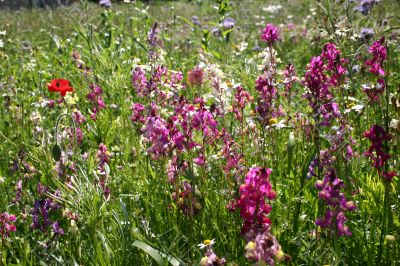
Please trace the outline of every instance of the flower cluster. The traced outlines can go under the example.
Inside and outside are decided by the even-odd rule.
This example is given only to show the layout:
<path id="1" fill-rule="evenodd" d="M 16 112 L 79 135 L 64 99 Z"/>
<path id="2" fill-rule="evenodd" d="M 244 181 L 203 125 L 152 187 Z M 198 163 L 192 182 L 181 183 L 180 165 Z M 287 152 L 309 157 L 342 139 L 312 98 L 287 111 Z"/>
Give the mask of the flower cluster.
<path id="1" fill-rule="evenodd" d="M 365 132 L 364 131 L 363 137 L 367 138 L 371 141 L 371 145 L 368 150 L 363 154 L 372 159 L 373 163 L 371 164 L 377 169 L 379 176 L 390 182 L 392 181 L 393 177 L 397 176 L 397 172 L 389 172 L 385 171 L 385 166 L 387 162 L 391 156 L 387 153 L 385 153 L 384 148 L 384 142 L 391 141 L 391 136 L 384 129 L 384 128 L 378 125 L 375 125 Z"/>
<path id="2" fill-rule="evenodd" d="M 72 151 L 62 151 L 61 154 L 60 160 L 56 162 L 54 168 L 59 177 L 69 177 L 69 174 L 72 173 L 76 173 L 76 163 L 71 160 L 73 155 Z"/>
<path id="3" fill-rule="evenodd" d="M 371 28 L 362 28 L 360 34 L 359 38 L 365 42 L 368 42 L 375 34 L 374 30 Z"/>
<path id="4" fill-rule="evenodd" d="M 347 201 L 347 200 L 343 192 L 340 190 L 344 188 L 344 182 L 338 178 L 334 169 L 332 169 L 325 174 L 325 179 L 316 181 L 315 187 L 320 191 L 318 195 L 321 200 L 323 200 L 328 207 L 325 212 L 325 216 L 317 219 L 315 224 L 323 228 L 336 228 L 338 236 L 342 236 L 346 235 L 350 237 L 351 233 L 348 227 L 344 226 L 344 222 L 348 219 L 345 216 L 344 211 L 351 211 L 357 209 L 353 201 Z"/>
<path id="5" fill-rule="evenodd" d="M 371 85 L 363 84 L 363 90 L 366 94 L 371 102 L 380 102 L 380 97 L 383 93 L 386 87 L 385 82 L 383 78 L 385 76 L 385 72 L 383 68 L 383 65 L 387 57 L 387 52 L 385 44 L 384 46 L 385 40 L 383 36 L 379 41 L 374 42 L 369 48 L 369 52 L 373 54 L 372 58 L 365 61 L 365 65 L 369 68 L 369 72 L 374 74 L 377 78 L 377 85 Z"/>
<path id="6" fill-rule="evenodd" d="M 91 113 L 90 117 L 92 120 L 96 120 L 97 119 L 97 115 L 100 110 L 106 107 L 106 106 L 103 100 L 102 95 L 103 92 L 100 86 L 93 84 L 91 84 L 90 87 L 90 92 L 87 96 L 87 97 L 92 104 L 93 106 L 91 112 L 92 110 L 92 115 Z"/>
<path id="7" fill-rule="evenodd" d="M 72 114 L 72 116 L 77 126 L 76 127 L 75 131 L 77 143 L 82 143 L 83 137 L 83 132 L 80 126 L 84 123 L 85 123 L 86 119 L 84 115 L 78 110 L 74 110 L 74 111 Z"/>
<path id="8" fill-rule="evenodd" d="M 271 221 L 268 216 L 272 209 L 272 207 L 265 201 L 275 199 L 277 193 L 273 190 L 269 180 L 272 170 L 268 168 L 255 167 L 250 169 L 245 178 L 245 183 L 240 186 L 239 193 L 239 198 L 235 204 L 232 205 L 233 209 L 239 208 L 241 217 L 244 220 L 242 228 L 242 234 L 244 234 L 248 243 L 246 247 L 246 257 L 251 260 L 262 261 L 270 265 L 274 265 L 274 258 L 281 249 L 278 242 L 271 232 Z"/>
<path id="9" fill-rule="evenodd" d="M 142 104 L 138 103 L 133 103 L 132 107 L 131 108 L 132 113 L 131 120 L 133 122 L 138 122 L 143 123 L 145 120 L 144 114 L 145 108 Z"/>
<path id="10" fill-rule="evenodd" d="M 313 159 L 310 164 L 307 176 L 309 178 L 316 175 L 316 168 L 318 168 L 319 174 L 318 178 L 323 178 L 316 181 L 316 189 L 319 190 L 319 199 L 324 202 L 325 210 L 324 216 L 317 219 L 315 224 L 323 228 L 329 228 L 331 233 L 336 232 L 340 236 L 351 235 L 349 228 L 343 224 L 347 219 L 345 215 L 345 211 L 351 211 L 356 208 L 353 201 L 348 201 L 343 191 L 345 184 L 338 176 L 335 168 L 337 156 L 346 163 L 351 158 L 353 153 L 351 147 L 352 139 L 347 140 L 348 134 L 351 129 L 342 119 L 339 104 L 333 101 L 334 95 L 333 88 L 341 86 L 342 80 L 347 71 L 345 67 L 349 60 L 340 57 L 341 52 L 334 43 L 329 43 L 324 46 L 320 56 L 312 58 L 310 63 L 307 68 L 303 83 L 306 87 L 307 91 L 304 95 L 313 111 L 317 123 L 316 127 L 324 126 L 326 131 L 330 130 L 325 136 L 329 143 L 329 147 L 319 151 L 318 157 Z M 340 127 L 332 127 L 334 121 L 340 121 Z M 318 130 L 318 134 L 322 133 Z"/>
<path id="11" fill-rule="evenodd" d="M 283 252 L 275 236 L 270 233 L 268 230 L 263 233 L 257 234 L 254 241 L 248 242 L 245 248 L 245 255 L 247 259 L 256 261 L 260 262 L 260 261 L 264 262 L 269 265 L 275 265 L 274 257 L 278 262 L 286 261 L 290 262 L 290 257 Z"/>
<path id="12" fill-rule="evenodd" d="M 147 81 L 144 70 L 140 67 L 137 67 L 133 70 L 132 75 L 132 84 L 134 88 L 135 88 L 138 95 L 144 97 L 142 96 L 147 96 L 149 93 L 149 91 L 147 91 Z"/>
<path id="13" fill-rule="evenodd" d="M 64 233 L 63 229 L 60 227 L 58 221 L 54 222 L 50 220 L 50 213 L 60 208 L 60 206 L 50 198 L 36 200 L 33 207 L 30 212 L 33 221 L 31 225 L 31 229 L 35 229 L 40 230 L 44 232 L 51 226 L 55 234 L 63 235 Z"/>
<path id="14" fill-rule="evenodd" d="M 73 49 L 72 53 L 72 57 L 76 67 L 79 69 L 83 69 L 83 65 L 85 63 L 81 60 L 81 56 L 79 52 L 75 49 Z"/>
<path id="15" fill-rule="evenodd" d="M 245 108 L 245 106 L 253 101 L 253 97 L 245 90 L 240 85 L 235 88 L 237 90 L 236 91 L 232 105 L 233 109 L 233 112 L 237 120 L 242 121 L 243 121 L 243 112 Z"/>
<path id="16" fill-rule="evenodd" d="M 184 88 L 183 83 L 182 85 L 183 76 L 181 72 L 176 72 L 168 71 L 167 67 L 159 65 L 152 67 L 152 71 L 153 72 L 149 73 L 149 77 L 146 76 L 146 72 L 143 68 L 139 66 L 135 67 L 132 73 L 132 84 L 136 91 L 137 95 L 141 98 L 150 96 L 150 98 L 156 96 L 158 97 L 158 102 L 161 102 L 174 96 L 175 96 L 179 89 Z"/>
<path id="17" fill-rule="evenodd" d="M 332 98 L 331 91 L 330 93 L 328 82 L 328 78 L 325 73 L 324 62 L 320 55 L 312 58 L 309 65 L 307 65 L 307 70 L 303 82 L 306 87 L 309 91 L 308 91 L 303 95 L 309 102 L 310 107 L 314 109 L 314 113 L 318 113 L 319 105 L 320 107 L 320 102 L 329 102 Z"/>
<path id="18" fill-rule="evenodd" d="M 325 71 L 330 74 L 329 77 L 329 85 L 332 87 L 339 86 L 341 80 L 343 76 L 347 71 L 345 67 L 348 62 L 349 61 L 345 58 L 340 58 L 341 51 L 337 48 L 335 44 L 331 43 L 327 43 L 326 45 L 325 43 L 323 50 L 321 54 L 321 58 L 325 60 Z"/>
<path id="19" fill-rule="evenodd" d="M 250 169 L 245 178 L 245 184 L 241 185 L 239 191 L 240 197 L 237 202 L 237 206 L 240 210 L 240 215 L 244 221 L 242 229 L 242 233 L 246 233 L 253 229 L 254 230 L 260 228 L 267 230 L 269 229 L 271 222 L 268 216 L 272 209 L 270 205 L 266 203 L 266 199 L 273 200 L 277 193 L 272 189 L 272 185 L 270 184 L 269 179 L 272 170 L 258 167 L 255 167 Z"/>
<path id="20" fill-rule="evenodd" d="M 353 156 L 353 152 L 351 146 L 354 142 L 351 137 L 348 137 L 351 127 L 342 122 L 335 134 L 326 136 L 330 144 L 330 148 L 320 151 L 319 160 L 314 161 L 312 168 L 319 167 L 320 171 L 323 176 L 323 180 L 317 180 L 315 184 L 316 189 L 319 191 L 319 199 L 323 201 L 326 207 L 324 216 L 317 219 L 315 223 L 318 226 L 331 229 L 331 233 L 336 231 L 339 236 L 350 236 L 351 233 L 348 227 L 343 224 L 347 219 L 344 212 L 356 210 L 356 207 L 353 201 L 347 199 L 345 194 L 343 191 L 345 187 L 344 181 L 339 178 L 336 171 L 335 166 L 338 156 L 342 157 L 345 163 Z"/>
<path id="21" fill-rule="evenodd" d="M 146 121 L 145 125 L 142 130 L 144 138 L 146 142 L 151 143 L 152 146 L 147 150 L 148 153 L 152 153 L 157 156 L 166 154 L 170 138 L 169 137 L 169 131 L 167 123 L 165 120 L 158 116 L 153 117 L 149 117 Z"/>
<path id="22" fill-rule="evenodd" d="M 257 103 L 256 110 L 260 117 L 263 122 L 267 125 L 271 118 L 275 118 L 281 115 L 280 109 L 276 107 L 277 92 L 277 88 L 274 81 L 272 73 L 266 71 L 263 75 L 259 76 L 256 81 L 256 88 L 260 96 Z"/>
<path id="23" fill-rule="evenodd" d="M 343 76 L 346 72 L 345 65 L 348 59 L 340 58 L 341 51 L 333 44 L 329 43 L 325 45 L 320 56 L 314 57 L 312 58 L 310 63 L 307 67 L 307 70 L 303 82 L 307 90 L 303 97 L 307 99 L 316 116 L 317 120 L 319 120 L 322 114 L 322 120 L 319 125 L 330 126 L 333 119 L 341 117 L 338 104 L 332 101 L 333 96 L 331 88 L 338 86 L 340 86 L 340 82 Z"/>
<path id="24" fill-rule="evenodd" d="M 188 168 L 188 164 L 187 161 L 183 160 L 179 160 L 178 156 L 174 155 L 170 161 L 169 161 L 167 169 L 168 182 L 172 184 L 173 182 L 174 184 L 180 174 L 183 174 L 186 169 Z"/>
<path id="25" fill-rule="evenodd" d="M 222 138 L 223 144 L 221 151 L 222 156 L 225 160 L 226 161 L 224 166 L 223 169 L 225 173 L 229 174 L 231 170 L 239 170 L 235 173 L 240 175 L 244 167 L 242 164 L 243 158 L 243 154 L 239 153 L 238 149 L 238 145 L 226 130 L 223 129 L 221 133 L 222 134 Z"/>
<path id="26" fill-rule="evenodd" d="M 199 87 L 203 85 L 205 77 L 205 73 L 203 69 L 199 66 L 197 66 L 188 72 L 188 81 L 190 85 L 195 86 L 199 86 Z"/>
<path id="27" fill-rule="evenodd" d="M 16 203 L 20 201 L 22 196 L 22 180 L 18 180 L 17 185 L 16 185 L 14 190 L 15 192 L 15 196 L 12 200 L 12 203 Z"/>
<path id="28" fill-rule="evenodd" d="M 369 67 L 369 71 L 377 76 L 385 76 L 385 72 L 383 68 L 383 64 L 387 57 L 387 50 L 385 44 L 384 46 L 385 40 L 384 36 L 381 39 L 375 42 L 370 46 L 368 51 L 373 55 L 372 59 L 366 60 L 365 65 Z"/>
<path id="29" fill-rule="evenodd" d="M 374 6 L 380 2 L 380 0 L 358 0 L 359 4 L 359 5 L 354 8 L 357 11 L 363 14 L 364 15 L 368 15 L 370 12 L 373 6 Z"/>
<path id="30" fill-rule="evenodd" d="M 8 213 L 6 212 L 2 213 L 0 213 L 0 234 L 2 238 L 2 241 L 4 241 L 4 239 L 9 237 L 10 233 L 11 232 L 15 232 L 16 230 L 14 223 L 16 220 L 16 216 Z"/>
<path id="31" fill-rule="evenodd" d="M 225 265 L 226 263 L 226 259 L 224 258 L 219 258 L 214 252 L 212 248 L 212 247 L 215 243 L 214 239 L 212 240 L 208 240 L 208 239 L 204 241 L 204 243 L 197 245 L 201 248 L 199 249 L 206 249 L 206 251 L 203 258 L 201 259 L 200 264 L 200 265 L 205 266 L 210 266 Z"/>
<path id="32" fill-rule="evenodd" d="M 100 181 L 100 185 L 103 190 L 104 194 L 105 197 L 108 198 L 111 192 L 110 188 L 107 186 L 107 182 L 109 177 L 107 172 L 106 169 L 106 165 L 109 161 L 110 157 L 110 153 L 107 148 L 105 144 L 101 143 L 100 143 L 98 148 L 97 155 L 99 162 L 98 169 L 101 176 Z"/>
<path id="33" fill-rule="evenodd" d="M 286 96 L 290 99 L 291 97 L 290 93 L 292 88 L 294 84 L 298 79 L 296 75 L 296 71 L 293 64 L 288 64 L 285 68 L 283 74 L 284 80 L 285 92 Z"/>
<path id="34" fill-rule="evenodd" d="M 147 35 L 147 41 L 150 47 L 149 52 L 149 61 L 152 62 L 156 59 L 157 55 L 155 51 L 156 47 L 161 44 L 159 43 L 161 42 L 157 35 L 159 33 L 158 24 L 159 23 L 155 22 L 150 30 Z"/>
<path id="35" fill-rule="evenodd" d="M 269 45 L 271 45 L 279 38 L 278 31 L 277 27 L 275 25 L 271 24 L 267 24 L 265 28 L 262 33 L 261 38 L 263 40 Z"/>
<path id="36" fill-rule="evenodd" d="M 179 210 L 183 212 L 184 214 L 192 216 L 198 213 L 198 212 L 201 208 L 201 204 L 199 202 L 198 198 L 200 193 L 197 189 L 196 187 L 194 190 L 188 181 L 183 181 L 181 187 L 177 192 L 173 192 L 172 195 L 172 199 L 176 201 L 178 206 Z"/>

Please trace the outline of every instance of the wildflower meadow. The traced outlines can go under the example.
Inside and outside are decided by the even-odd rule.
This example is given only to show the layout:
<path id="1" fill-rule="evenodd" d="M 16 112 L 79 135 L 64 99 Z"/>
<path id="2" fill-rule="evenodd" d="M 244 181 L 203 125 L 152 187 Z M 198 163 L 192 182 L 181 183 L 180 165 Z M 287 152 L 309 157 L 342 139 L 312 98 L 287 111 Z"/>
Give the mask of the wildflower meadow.
<path id="1" fill-rule="evenodd" d="M 398 0 L 277 0 L 85 1 L 29 1 L 30 5 L 18 8 L 5 0 L 0 7 L 0 265 L 365 265 L 400 265 L 400 160 L 400 21 Z"/>

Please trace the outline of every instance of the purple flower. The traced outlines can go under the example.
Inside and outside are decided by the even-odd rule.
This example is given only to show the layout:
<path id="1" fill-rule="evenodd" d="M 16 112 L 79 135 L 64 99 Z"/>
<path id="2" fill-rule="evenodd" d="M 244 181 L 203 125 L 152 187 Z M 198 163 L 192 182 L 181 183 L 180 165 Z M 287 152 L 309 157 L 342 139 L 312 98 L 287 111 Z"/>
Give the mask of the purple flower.
<path id="1" fill-rule="evenodd" d="M 97 155 L 99 159 L 100 168 L 101 167 L 103 167 L 105 163 L 107 163 L 109 161 L 109 157 L 110 153 L 109 153 L 107 148 L 105 144 L 101 143 L 100 142 L 98 149 Z"/>
<path id="2" fill-rule="evenodd" d="M 374 30 L 371 28 L 362 28 L 360 34 L 360 39 L 364 41 L 364 42 L 368 42 L 374 35 Z"/>
<path id="3" fill-rule="evenodd" d="M 64 234 L 64 230 L 61 228 L 60 227 L 58 222 L 56 222 L 52 224 L 52 227 L 55 234 L 62 235 Z"/>
<path id="4" fill-rule="evenodd" d="M 216 28 L 212 28 L 211 30 L 211 34 L 212 32 L 213 36 L 217 37 L 221 37 L 222 35 L 222 33 L 220 29 L 215 27 Z"/>
<path id="5" fill-rule="evenodd" d="M 132 84 L 134 88 L 135 88 L 138 95 L 142 97 L 148 95 L 149 92 L 146 90 L 147 86 L 146 87 L 147 82 L 146 75 L 145 77 L 145 72 L 139 67 L 137 67 L 133 70 L 132 75 Z"/>
<path id="6" fill-rule="evenodd" d="M 86 120 L 85 116 L 78 110 L 77 110 L 72 113 L 72 116 L 76 124 L 77 123 L 79 125 L 83 124 Z"/>
<path id="7" fill-rule="evenodd" d="M 148 117 L 148 118 L 142 130 L 145 141 L 151 143 L 152 146 L 146 151 L 154 154 L 157 156 L 166 154 L 169 141 L 169 131 L 166 121 L 160 117 Z"/>
<path id="8" fill-rule="evenodd" d="M 362 85 L 363 92 L 366 94 L 371 104 L 372 103 L 379 103 L 380 99 L 381 94 L 382 95 L 385 90 L 385 83 L 384 79 L 380 78 L 377 81 L 377 82 L 376 86 L 373 86 L 365 84 Z"/>
<path id="9" fill-rule="evenodd" d="M 387 50 L 385 44 L 385 39 L 383 36 L 380 40 L 375 42 L 370 46 L 368 51 L 373 55 L 373 58 L 365 61 L 365 65 L 369 67 L 369 71 L 377 76 L 385 76 L 385 72 L 383 68 L 383 64 L 387 57 Z"/>
<path id="10" fill-rule="evenodd" d="M 341 236 L 351 236 L 352 234 L 349 229 L 348 226 L 345 226 L 344 223 L 347 219 L 344 214 L 343 212 L 339 212 L 336 217 L 337 226 L 338 230 L 338 235 Z"/>
<path id="11" fill-rule="evenodd" d="M 191 17 L 191 21 L 193 24 L 197 26 L 201 26 L 201 24 L 199 20 L 199 17 L 194 15 L 194 16 Z"/>
<path id="12" fill-rule="evenodd" d="M 265 41 L 270 45 L 271 45 L 279 38 L 278 34 L 278 30 L 275 25 L 271 24 L 267 24 L 263 32 L 262 31 L 261 39 Z"/>
<path id="13" fill-rule="evenodd" d="M 15 193 L 15 198 L 13 199 L 12 200 L 13 203 L 16 203 L 20 201 L 22 196 L 22 180 L 19 180 L 16 185 L 14 190 L 16 194 Z"/>
<path id="14" fill-rule="evenodd" d="M 131 121 L 134 122 L 138 122 L 143 123 L 145 120 L 144 112 L 145 108 L 142 104 L 136 103 L 134 103 L 131 108 L 132 112 Z"/>
<path id="15" fill-rule="evenodd" d="M 106 107 L 106 106 L 101 95 L 103 92 L 100 86 L 93 84 L 91 84 L 90 87 L 91 90 L 87 96 L 92 105 L 92 113 L 90 116 L 90 117 L 92 120 L 96 120 L 97 119 L 97 115 L 100 110 Z"/>
<path id="16" fill-rule="evenodd" d="M 60 232 L 60 230 L 63 230 L 56 227 L 54 229 L 54 224 L 55 223 L 50 220 L 50 213 L 60 208 L 61 207 L 50 198 L 45 199 L 35 200 L 34 206 L 30 211 L 31 216 L 32 214 L 32 220 L 31 229 L 35 229 L 40 230 L 44 232 L 48 229 L 50 225 L 52 225 L 54 232 L 57 233 L 56 231 Z"/>
<path id="17" fill-rule="evenodd" d="M 242 121 L 243 121 L 243 119 L 242 114 L 245 107 L 245 106 L 253 101 L 253 97 L 245 90 L 240 86 L 238 86 L 234 89 L 236 89 L 236 94 L 235 92 L 234 99 L 232 105 L 233 109 L 233 113 L 234 113 L 237 120 Z"/>
<path id="18" fill-rule="evenodd" d="M 313 159 L 310 163 L 310 164 L 308 168 L 309 169 L 307 174 L 307 178 L 310 179 L 314 176 L 316 176 L 315 170 L 316 166 L 317 168 L 318 162 L 317 158 Z"/>
<path id="19" fill-rule="evenodd" d="M 340 118 L 341 116 L 339 109 L 339 105 L 337 103 L 333 102 L 328 102 L 330 103 L 325 104 L 320 107 L 320 114 L 322 115 L 323 119 L 321 123 L 321 125 L 326 126 L 330 126 L 333 119 Z"/>
<path id="20" fill-rule="evenodd" d="M 352 211 L 356 209 L 356 207 L 353 201 L 347 201 L 344 193 L 340 191 L 345 187 L 343 181 L 337 177 L 336 173 L 334 169 L 331 169 L 325 173 L 325 178 L 322 180 L 317 180 L 315 187 L 320 191 L 318 194 L 319 197 L 327 206 L 324 217 L 321 217 L 316 220 L 315 224 L 323 228 L 336 228 L 339 236 L 343 236 L 345 235 L 350 236 L 351 234 L 347 226 L 344 226 L 344 222 L 347 220 L 344 214 L 344 211 Z M 336 222 L 332 217 L 337 217 Z"/>
<path id="21" fill-rule="evenodd" d="M 364 15 L 368 15 L 368 14 L 374 5 L 378 4 L 381 1 L 379 0 L 357 0 L 359 1 L 359 5 L 353 9 L 357 10 L 355 11 L 358 11 Z"/>
<path id="22" fill-rule="evenodd" d="M 204 166 L 205 164 L 205 158 L 203 154 L 199 154 L 201 155 L 193 159 L 193 161 L 196 165 L 200 166 Z"/>
<path id="23" fill-rule="evenodd" d="M 99 0 L 99 4 L 104 7 L 109 8 L 111 7 L 111 1 L 109 0 Z"/>
<path id="24" fill-rule="evenodd" d="M 379 176 L 383 178 L 389 182 L 391 182 L 393 177 L 398 175 L 394 172 L 387 173 L 384 169 L 387 162 L 391 157 L 389 154 L 384 151 L 384 142 L 387 142 L 391 140 L 391 135 L 386 132 L 384 128 L 378 125 L 373 125 L 370 129 L 363 133 L 363 137 L 367 138 L 371 141 L 371 145 L 368 150 L 363 154 L 372 159 L 373 163 L 371 164 L 377 169 Z"/>
<path id="25" fill-rule="evenodd" d="M 235 25 L 235 20 L 233 18 L 230 17 L 226 18 L 222 23 L 222 27 L 223 25 L 224 30 L 228 30 L 233 28 Z"/>

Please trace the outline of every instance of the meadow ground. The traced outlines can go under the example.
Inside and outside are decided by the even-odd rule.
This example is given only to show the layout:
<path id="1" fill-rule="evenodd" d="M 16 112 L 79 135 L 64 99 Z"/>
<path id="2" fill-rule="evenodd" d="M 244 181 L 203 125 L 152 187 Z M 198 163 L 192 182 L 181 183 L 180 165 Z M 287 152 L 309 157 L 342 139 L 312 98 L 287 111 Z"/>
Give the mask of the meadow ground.
<path id="1" fill-rule="evenodd" d="M 400 183 L 398 178 L 400 129 L 399 1 L 331 1 L 192 0 L 115 3 L 108 9 L 90 2 L 81 1 L 58 9 L 0 10 L 0 204 L 0 265 L 253 265 L 400 265 Z"/>

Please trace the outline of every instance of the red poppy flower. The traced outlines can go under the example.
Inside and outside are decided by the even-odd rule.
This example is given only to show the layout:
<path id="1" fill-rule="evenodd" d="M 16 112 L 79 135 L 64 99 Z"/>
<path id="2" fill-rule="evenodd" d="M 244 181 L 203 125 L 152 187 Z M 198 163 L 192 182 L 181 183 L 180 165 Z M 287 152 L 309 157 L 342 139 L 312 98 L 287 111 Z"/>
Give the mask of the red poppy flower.
<path id="1" fill-rule="evenodd" d="M 73 88 L 70 86 L 70 82 L 68 80 L 60 79 L 53 79 L 52 82 L 47 84 L 47 86 L 49 91 L 53 91 L 60 92 L 60 93 L 63 98 L 66 94 L 66 92 L 73 92 Z"/>

